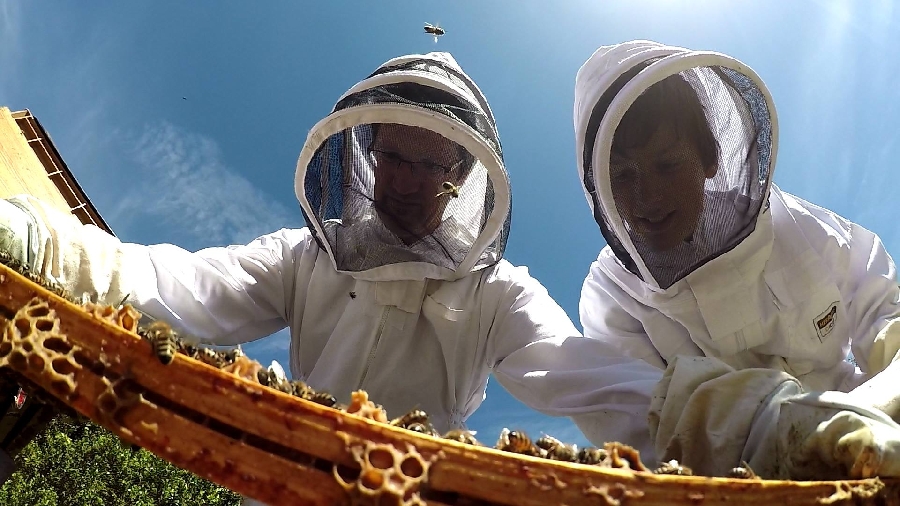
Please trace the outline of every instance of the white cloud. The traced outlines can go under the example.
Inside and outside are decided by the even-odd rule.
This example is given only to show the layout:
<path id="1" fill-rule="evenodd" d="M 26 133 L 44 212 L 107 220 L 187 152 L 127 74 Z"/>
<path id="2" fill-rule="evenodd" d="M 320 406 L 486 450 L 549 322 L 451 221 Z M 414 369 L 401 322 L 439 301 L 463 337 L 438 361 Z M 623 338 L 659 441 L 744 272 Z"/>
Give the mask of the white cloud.
<path id="1" fill-rule="evenodd" d="M 245 243 L 260 235 L 282 228 L 297 218 L 283 204 L 274 201 L 224 162 L 218 144 L 209 137 L 187 131 L 167 122 L 161 122 L 147 127 L 129 143 L 133 148 L 124 150 L 131 155 L 132 166 L 128 167 L 131 188 L 124 192 L 108 217 L 113 221 L 133 221 L 133 226 L 140 226 L 140 222 L 157 223 L 184 241 L 201 246 Z"/>

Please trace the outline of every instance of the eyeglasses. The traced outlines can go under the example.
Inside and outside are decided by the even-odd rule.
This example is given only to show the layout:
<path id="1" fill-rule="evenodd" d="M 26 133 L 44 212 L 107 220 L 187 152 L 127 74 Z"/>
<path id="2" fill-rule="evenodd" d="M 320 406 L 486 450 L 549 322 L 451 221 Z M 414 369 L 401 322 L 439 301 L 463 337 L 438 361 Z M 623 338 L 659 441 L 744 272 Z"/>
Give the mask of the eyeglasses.
<path id="1" fill-rule="evenodd" d="M 460 160 L 450 166 L 428 161 L 411 161 L 404 159 L 399 153 L 370 148 L 369 152 L 375 159 L 377 165 L 383 168 L 395 170 L 399 169 L 401 163 L 404 163 L 413 168 L 415 172 L 420 173 L 432 178 L 437 178 L 448 175 L 463 162 Z"/>

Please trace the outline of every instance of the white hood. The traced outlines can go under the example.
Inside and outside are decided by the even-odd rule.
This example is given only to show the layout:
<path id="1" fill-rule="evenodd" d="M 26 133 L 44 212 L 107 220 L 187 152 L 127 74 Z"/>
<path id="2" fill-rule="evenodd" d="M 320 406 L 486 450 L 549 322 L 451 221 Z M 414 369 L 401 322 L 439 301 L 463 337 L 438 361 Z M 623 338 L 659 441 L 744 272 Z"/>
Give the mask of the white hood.
<path id="1" fill-rule="evenodd" d="M 318 242 L 329 255 L 336 270 L 364 280 L 386 281 L 434 279 L 453 280 L 494 264 L 502 258 L 509 229 L 511 204 L 509 182 L 493 115 L 484 95 L 449 53 L 430 53 L 425 55 L 407 55 L 389 60 L 341 96 L 332 113 L 311 129 L 298 161 L 295 179 L 295 191 L 305 216 Z M 436 133 L 463 148 L 476 162 L 443 212 L 439 229 L 414 243 L 397 239 L 373 245 L 371 238 L 391 235 L 379 218 L 374 185 L 375 164 L 372 157 L 373 125 L 388 123 L 410 126 Z M 447 102 L 438 102 L 425 96 L 447 97 Z"/>
<path id="2" fill-rule="evenodd" d="M 760 216 L 764 215 L 774 168 L 777 143 L 777 121 L 773 102 L 765 85 L 752 69 L 725 54 L 690 50 L 649 41 L 633 41 L 599 48 L 580 69 L 576 77 L 574 119 L 578 171 L 588 203 L 606 239 L 622 266 L 641 279 L 651 291 L 664 290 L 705 263 L 730 250 L 752 233 Z M 723 177 L 713 185 L 707 182 L 707 208 L 712 210 L 711 199 L 726 200 L 729 206 L 750 206 L 731 237 L 716 237 L 712 242 L 713 255 L 707 251 L 699 252 L 670 279 L 648 267 L 646 256 L 635 243 L 613 201 L 609 172 L 609 160 L 614 134 L 622 118 L 637 98 L 653 85 L 678 73 L 691 85 L 703 104 L 710 129 L 720 146 L 719 163 Z M 750 165 L 751 176 L 746 176 L 757 188 L 735 188 L 746 184 L 725 179 L 726 170 L 742 164 L 744 172 Z M 637 66 L 645 67 L 622 86 L 611 99 L 603 96 L 621 76 Z M 709 229 L 718 230 L 722 225 L 705 220 Z M 608 108 L 598 111 L 598 102 L 608 103 Z"/>

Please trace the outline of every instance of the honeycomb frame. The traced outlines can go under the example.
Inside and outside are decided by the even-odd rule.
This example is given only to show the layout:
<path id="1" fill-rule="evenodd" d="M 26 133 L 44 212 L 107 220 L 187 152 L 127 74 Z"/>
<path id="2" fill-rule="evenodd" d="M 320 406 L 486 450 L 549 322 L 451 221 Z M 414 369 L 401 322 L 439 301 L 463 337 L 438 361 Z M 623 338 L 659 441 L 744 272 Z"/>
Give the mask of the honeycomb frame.
<path id="1" fill-rule="evenodd" d="M 133 332 L 133 316 L 105 306 L 87 309 L 59 296 L 0 263 L 0 363 L 128 442 L 139 445 L 173 464 L 240 493 L 274 506 L 284 504 L 395 504 L 402 505 L 503 504 L 508 505 L 579 504 L 769 504 L 779 501 L 795 504 L 900 504 L 900 480 L 863 480 L 806 482 L 732 479 L 674 475 L 584 465 L 510 453 L 416 433 L 385 423 L 387 418 L 360 396 L 360 416 L 312 402 L 262 385 L 241 374 L 226 372 L 179 353 L 168 366 L 155 359 L 151 344 Z"/>

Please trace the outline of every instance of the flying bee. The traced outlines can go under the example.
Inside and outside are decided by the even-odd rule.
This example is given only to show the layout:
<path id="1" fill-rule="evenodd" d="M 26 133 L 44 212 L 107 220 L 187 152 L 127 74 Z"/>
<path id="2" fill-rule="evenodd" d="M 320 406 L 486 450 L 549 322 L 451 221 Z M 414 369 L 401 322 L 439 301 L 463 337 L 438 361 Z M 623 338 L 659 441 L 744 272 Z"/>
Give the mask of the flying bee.
<path id="1" fill-rule="evenodd" d="M 149 341 L 155 354 L 162 364 L 167 365 L 171 363 L 177 350 L 177 338 L 175 333 L 168 324 L 160 320 L 155 320 L 149 326 L 145 333 L 146 337 Z"/>
<path id="2" fill-rule="evenodd" d="M 693 476 L 693 471 L 689 468 L 680 464 L 677 460 L 673 459 L 663 463 L 656 469 L 652 472 L 656 474 L 677 475 L 682 476 Z"/>
<path id="3" fill-rule="evenodd" d="M 444 434 L 443 438 L 466 444 L 477 446 L 481 446 L 474 436 L 475 436 L 476 432 L 463 429 L 453 429 Z"/>
<path id="4" fill-rule="evenodd" d="M 574 445 L 566 444 L 548 435 L 544 435 L 535 442 L 535 446 L 546 451 L 547 457 L 553 460 L 572 462 L 576 462 L 578 454 L 578 448 Z"/>
<path id="5" fill-rule="evenodd" d="M 576 459 L 578 463 L 589 465 L 599 465 L 608 459 L 608 452 L 604 449 L 593 447 L 584 447 L 578 451 Z"/>
<path id="6" fill-rule="evenodd" d="M 514 431 L 504 428 L 501 432 L 501 434 L 495 447 L 500 450 L 527 455 L 539 457 L 546 457 L 546 451 L 535 446 L 525 432 L 521 431 Z"/>
<path id="7" fill-rule="evenodd" d="M 445 35 L 445 30 L 437 24 L 433 25 L 427 22 L 423 24 L 425 33 L 432 35 L 434 38 L 434 42 L 437 43 L 438 37 Z"/>
<path id="8" fill-rule="evenodd" d="M 739 479 L 760 479 L 756 474 L 745 461 L 741 461 L 741 465 L 732 469 L 727 473 L 726 477 L 730 478 Z"/>
<path id="9" fill-rule="evenodd" d="M 442 184 L 443 191 L 435 195 L 435 198 L 441 197 L 443 195 L 448 195 L 452 198 L 458 198 L 460 188 L 451 182 L 445 180 Z"/>

